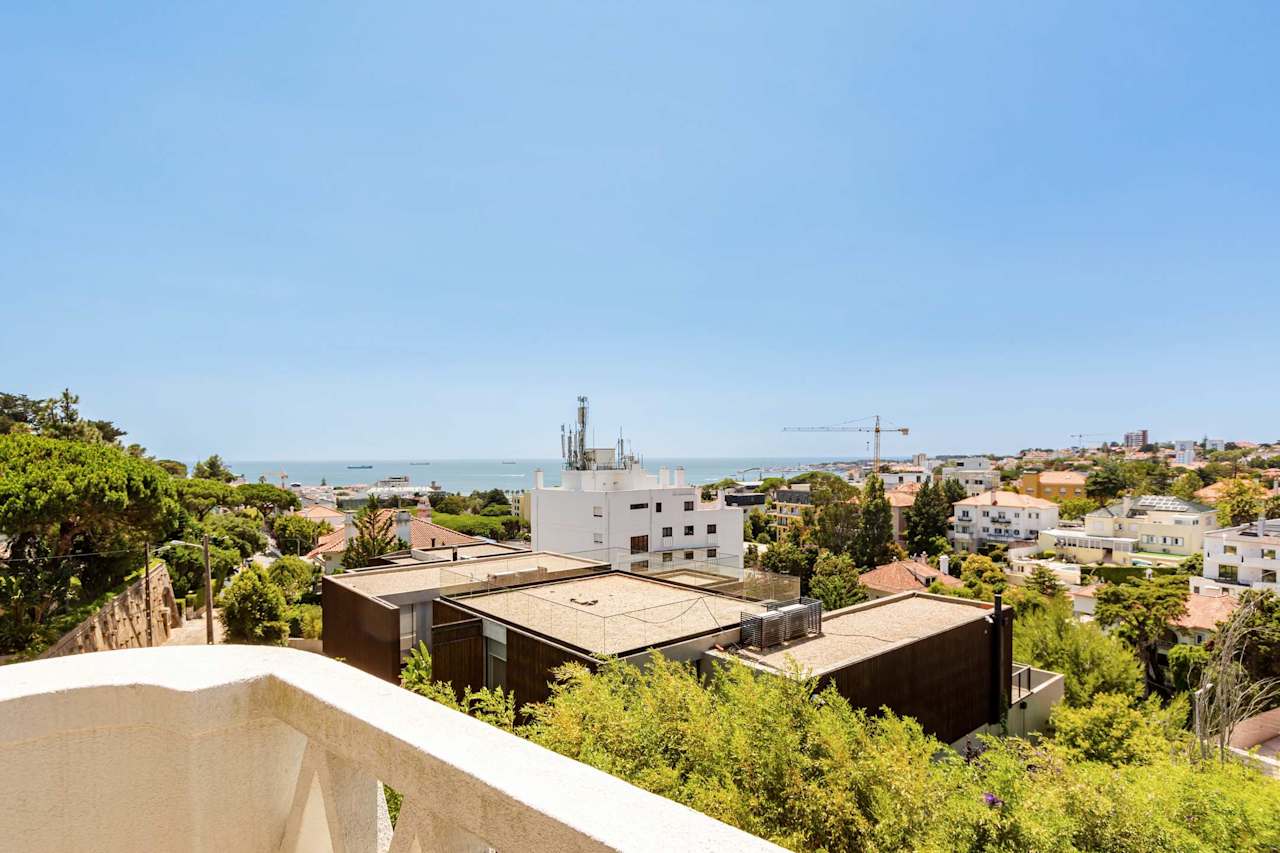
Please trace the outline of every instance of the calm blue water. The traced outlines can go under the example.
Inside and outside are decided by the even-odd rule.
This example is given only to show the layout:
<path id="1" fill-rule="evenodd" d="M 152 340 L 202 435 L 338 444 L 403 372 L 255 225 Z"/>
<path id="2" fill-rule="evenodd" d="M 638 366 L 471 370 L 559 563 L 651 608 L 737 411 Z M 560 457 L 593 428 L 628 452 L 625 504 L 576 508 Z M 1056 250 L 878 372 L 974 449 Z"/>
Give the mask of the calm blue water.
<path id="1" fill-rule="evenodd" d="M 267 461 L 230 461 L 229 468 L 253 483 L 262 475 L 270 483 L 279 483 L 283 470 L 287 483 L 319 484 L 322 479 L 330 485 L 372 484 L 376 481 L 395 475 L 408 475 L 413 484 L 428 484 L 433 481 L 449 491 L 469 492 L 480 489 L 522 490 L 532 487 L 534 469 L 542 468 L 547 486 L 560 483 L 561 459 L 513 459 L 514 464 L 503 464 L 503 460 L 446 460 L 414 459 L 405 460 Z M 810 466 L 832 460 L 801 458 L 704 458 L 670 459 L 646 457 L 643 461 L 647 471 L 655 474 L 662 464 L 672 468 L 684 465 L 687 483 L 698 484 L 713 482 L 745 472 L 739 479 L 760 479 L 760 472 L 745 470 L 758 467 L 766 469 L 765 476 L 799 473 Z M 350 469 L 347 465 L 372 465 L 369 469 Z"/>

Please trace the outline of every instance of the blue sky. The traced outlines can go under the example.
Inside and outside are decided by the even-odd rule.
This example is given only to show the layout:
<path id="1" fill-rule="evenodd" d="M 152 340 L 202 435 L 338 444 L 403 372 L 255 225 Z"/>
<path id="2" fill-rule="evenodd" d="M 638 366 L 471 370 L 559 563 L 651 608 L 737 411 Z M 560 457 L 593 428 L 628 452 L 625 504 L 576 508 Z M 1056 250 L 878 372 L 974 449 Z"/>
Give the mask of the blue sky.
<path id="1" fill-rule="evenodd" d="M 231 458 L 552 456 L 577 394 L 590 394 L 602 440 L 620 426 L 649 456 L 860 454 L 860 436 L 781 434 L 784 424 L 826 424 L 879 412 L 913 430 L 885 450 L 938 452 L 1066 445 L 1069 433 L 1148 427 L 1156 437 L 1280 438 L 1274 309 L 1280 288 L 1280 8 L 1273 4 L 1056 3 L 910 4 L 895 3 L 461 4 L 230 3 L 198 11 L 187 3 L 7 4 L 0 12 L 0 83 L 5 115 L 0 145 L 0 389 L 44 396 L 70 385 L 90 415 L 113 418 L 156 453 L 186 458 L 218 451 Z"/>

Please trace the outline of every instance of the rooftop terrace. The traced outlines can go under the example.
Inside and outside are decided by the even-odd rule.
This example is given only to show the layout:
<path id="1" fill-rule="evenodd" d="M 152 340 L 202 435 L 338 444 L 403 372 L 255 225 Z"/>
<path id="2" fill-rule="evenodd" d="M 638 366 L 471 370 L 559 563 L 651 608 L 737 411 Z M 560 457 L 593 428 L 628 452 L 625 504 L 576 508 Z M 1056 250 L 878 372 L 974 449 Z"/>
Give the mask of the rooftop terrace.
<path id="1" fill-rule="evenodd" d="M 446 589 L 452 586 L 465 585 L 494 580 L 498 581 L 525 573 L 543 572 L 547 574 L 588 570 L 600 567 L 598 563 L 588 559 L 547 552 L 522 552 L 511 556 L 484 557 L 445 563 L 417 563 L 412 565 L 363 570 L 330 576 L 330 580 L 368 596 L 378 598 L 433 589 Z"/>
<path id="2" fill-rule="evenodd" d="M 743 612 L 762 612 L 765 608 L 757 603 L 652 578 L 617 572 L 459 597 L 452 600 L 474 612 L 496 618 L 589 653 L 622 654 L 737 625 Z"/>

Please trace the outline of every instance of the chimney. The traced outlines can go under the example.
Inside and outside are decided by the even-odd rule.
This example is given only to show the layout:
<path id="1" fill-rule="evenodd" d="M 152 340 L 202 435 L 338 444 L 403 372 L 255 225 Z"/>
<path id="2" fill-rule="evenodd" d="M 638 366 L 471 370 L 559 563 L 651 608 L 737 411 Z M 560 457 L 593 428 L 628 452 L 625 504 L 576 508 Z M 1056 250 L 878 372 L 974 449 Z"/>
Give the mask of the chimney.
<path id="1" fill-rule="evenodd" d="M 944 554 L 939 557 L 939 571 L 945 575 L 950 575 L 949 566 L 950 559 L 948 555 Z"/>
<path id="2" fill-rule="evenodd" d="M 1126 518 L 1132 510 L 1133 501 L 1131 496 L 1126 495 L 1122 499 L 1122 513 Z"/>
<path id="3" fill-rule="evenodd" d="M 668 480 L 669 470 L 667 466 L 664 465 L 659 467 L 658 474 L 658 487 L 661 488 L 668 486 Z"/>
<path id="4" fill-rule="evenodd" d="M 1258 518 L 1256 522 L 1256 534 L 1258 537 L 1262 537 L 1266 535 L 1266 524 L 1267 518 L 1264 510 L 1260 510 Z"/>
<path id="5" fill-rule="evenodd" d="M 685 470 L 682 465 L 675 468 L 675 481 L 674 486 L 681 487 L 685 485 Z"/>
<path id="6" fill-rule="evenodd" d="M 348 511 L 344 513 L 344 540 L 348 542 L 352 541 L 357 535 L 357 530 L 354 521 L 354 513 Z"/>
<path id="7" fill-rule="evenodd" d="M 395 514 L 396 530 L 396 536 L 411 546 L 412 540 L 412 533 L 411 522 L 412 516 L 408 511 L 402 510 L 396 510 Z"/>
<path id="8" fill-rule="evenodd" d="M 544 474 L 542 468 L 537 468 L 534 472 L 533 489 L 544 489 Z"/>

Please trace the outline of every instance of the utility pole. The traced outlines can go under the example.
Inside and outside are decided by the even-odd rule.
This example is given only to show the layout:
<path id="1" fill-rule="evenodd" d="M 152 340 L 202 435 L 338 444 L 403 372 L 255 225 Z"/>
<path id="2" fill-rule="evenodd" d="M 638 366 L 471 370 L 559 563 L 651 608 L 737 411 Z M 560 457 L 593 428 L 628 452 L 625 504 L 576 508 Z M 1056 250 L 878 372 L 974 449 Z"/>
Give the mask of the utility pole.
<path id="1" fill-rule="evenodd" d="M 151 596 L 151 555 L 150 546 L 147 542 L 145 546 L 144 581 L 144 589 L 146 629 L 146 647 L 153 647 L 152 607 Z"/>
<path id="2" fill-rule="evenodd" d="M 214 645 L 213 609 L 210 556 L 209 543 L 209 537 L 207 533 L 203 537 L 204 577 L 204 588 L 206 627 L 206 636 L 207 644 Z"/>

